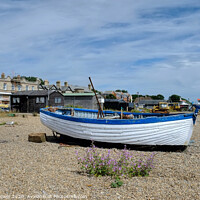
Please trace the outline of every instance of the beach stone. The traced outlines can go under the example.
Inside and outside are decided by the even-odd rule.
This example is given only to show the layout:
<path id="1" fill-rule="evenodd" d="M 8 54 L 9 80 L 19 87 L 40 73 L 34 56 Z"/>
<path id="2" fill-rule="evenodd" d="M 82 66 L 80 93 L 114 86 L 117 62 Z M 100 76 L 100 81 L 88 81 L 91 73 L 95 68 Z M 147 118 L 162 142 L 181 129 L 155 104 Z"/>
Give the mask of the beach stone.
<path id="1" fill-rule="evenodd" d="M 32 133 L 28 135 L 28 141 L 30 142 L 41 143 L 46 141 L 46 134 L 44 133 Z"/>
<path id="2" fill-rule="evenodd" d="M 155 163 L 148 177 L 119 177 L 124 184 L 120 187 L 116 188 L 111 188 L 111 183 L 115 181 L 114 177 L 108 176 L 97 177 L 86 173 L 85 171 L 81 170 L 81 165 L 78 164 L 78 157 L 83 158 L 90 147 L 90 141 L 88 145 L 79 141 L 76 146 L 58 148 L 61 142 L 67 145 L 70 139 L 58 141 L 52 137 L 52 131 L 43 125 L 40 121 L 39 115 L 34 117 L 30 113 L 26 119 L 19 116 L 13 117 L 14 121 L 20 125 L 16 126 L 0 126 L 0 156 L 1 160 L 0 165 L 0 181 L 1 185 L 0 192 L 0 200 L 18 199 L 22 200 L 27 199 L 31 200 L 36 199 L 43 199 L 47 200 L 54 199 L 59 200 L 70 199 L 82 200 L 93 199 L 97 200 L 104 199 L 123 199 L 127 200 L 136 199 L 151 199 L 192 200 L 199 199 L 200 177 L 199 169 L 200 163 L 200 116 L 198 116 L 191 139 L 196 142 L 191 144 L 182 152 L 161 150 L 155 151 L 152 147 L 151 151 L 139 149 L 141 150 L 128 149 L 129 153 L 133 154 L 133 158 L 137 161 L 140 155 L 149 157 L 154 151 L 155 155 Z M 27 137 L 31 133 L 45 133 L 47 142 L 43 143 L 32 143 L 28 142 Z M 112 153 L 116 155 L 115 160 L 119 158 L 120 149 L 117 145 L 113 147 L 104 147 L 99 145 L 98 152 L 102 155 L 107 155 L 109 148 Z M 9 121 L 13 121 L 8 116 L 0 118 L 0 124 Z M 78 151 L 78 156 L 75 155 Z"/>

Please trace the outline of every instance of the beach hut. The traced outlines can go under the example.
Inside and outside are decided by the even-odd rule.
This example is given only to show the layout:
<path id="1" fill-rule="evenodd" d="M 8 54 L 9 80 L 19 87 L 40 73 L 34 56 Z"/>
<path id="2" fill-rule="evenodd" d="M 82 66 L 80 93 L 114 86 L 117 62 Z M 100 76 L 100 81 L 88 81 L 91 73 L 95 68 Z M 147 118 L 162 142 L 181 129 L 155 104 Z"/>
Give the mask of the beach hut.
<path id="1" fill-rule="evenodd" d="M 63 95 L 60 92 L 56 91 L 39 90 L 35 91 L 20 91 L 12 94 L 11 97 L 11 109 L 14 110 L 19 111 L 17 112 L 28 113 L 39 112 L 40 108 L 43 108 L 47 106 L 64 106 L 64 99 Z"/>

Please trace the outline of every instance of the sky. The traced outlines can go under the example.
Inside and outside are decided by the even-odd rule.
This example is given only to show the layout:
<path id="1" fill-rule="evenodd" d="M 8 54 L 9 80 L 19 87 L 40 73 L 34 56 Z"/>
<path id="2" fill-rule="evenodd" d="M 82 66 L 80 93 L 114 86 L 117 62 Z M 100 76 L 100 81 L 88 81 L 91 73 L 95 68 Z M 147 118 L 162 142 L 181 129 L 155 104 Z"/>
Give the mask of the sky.
<path id="1" fill-rule="evenodd" d="M 86 86 L 90 83 L 88 77 L 91 77 L 95 88 L 100 91 L 105 91 L 121 89 L 127 90 L 131 94 L 154 95 L 161 94 L 167 99 L 170 95 L 175 94 L 195 102 L 197 98 L 200 98 L 200 0 L 183 0 L 179 1 L 171 0 L 139 0 L 36 0 L 0 0 L 0 72 L 10 76 L 21 75 L 38 77 L 48 81 L 53 85 L 60 79 L 62 86 L 66 80 L 69 84 Z"/>

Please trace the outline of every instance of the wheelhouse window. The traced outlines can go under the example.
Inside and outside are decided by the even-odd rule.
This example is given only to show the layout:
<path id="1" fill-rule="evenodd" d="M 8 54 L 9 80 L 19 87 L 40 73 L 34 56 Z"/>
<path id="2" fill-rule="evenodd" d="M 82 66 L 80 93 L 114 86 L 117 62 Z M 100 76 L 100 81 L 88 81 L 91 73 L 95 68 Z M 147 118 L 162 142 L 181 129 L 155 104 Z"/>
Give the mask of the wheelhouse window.
<path id="1" fill-rule="evenodd" d="M 3 85 L 3 89 L 6 90 L 7 90 L 7 83 L 4 83 Z"/>
<path id="2" fill-rule="evenodd" d="M 61 103 L 61 98 L 59 97 L 55 97 L 55 103 Z"/>
<path id="3" fill-rule="evenodd" d="M 13 97 L 13 103 L 20 103 L 20 98 L 18 97 Z"/>
<path id="4" fill-rule="evenodd" d="M 36 103 L 45 103 L 45 98 L 43 97 L 36 97 Z"/>

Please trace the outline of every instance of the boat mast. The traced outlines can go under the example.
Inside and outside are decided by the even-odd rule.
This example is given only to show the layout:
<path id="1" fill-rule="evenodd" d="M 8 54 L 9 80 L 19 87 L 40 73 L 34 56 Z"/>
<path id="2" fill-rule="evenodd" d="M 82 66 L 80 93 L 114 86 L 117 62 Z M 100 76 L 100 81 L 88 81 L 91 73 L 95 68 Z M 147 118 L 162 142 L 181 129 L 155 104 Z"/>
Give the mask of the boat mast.
<path id="1" fill-rule="evenodd" d="M 100 115 L 100 117 L 104 117 L 103 110 L 102 109 L 99 101 L 95 90 L 92 82 L 91 78 L 89 77 L 90 82 L 93 89 L 93 91 L 95 94 L 97 102 L 99 106 L 98 112 L 97 119 L 99 118 L 99 113 Z"/>

